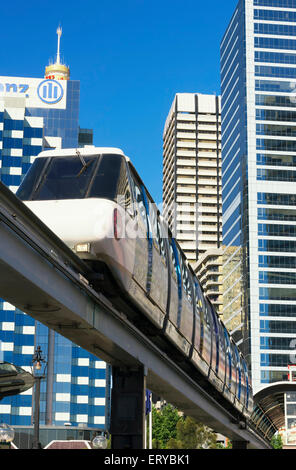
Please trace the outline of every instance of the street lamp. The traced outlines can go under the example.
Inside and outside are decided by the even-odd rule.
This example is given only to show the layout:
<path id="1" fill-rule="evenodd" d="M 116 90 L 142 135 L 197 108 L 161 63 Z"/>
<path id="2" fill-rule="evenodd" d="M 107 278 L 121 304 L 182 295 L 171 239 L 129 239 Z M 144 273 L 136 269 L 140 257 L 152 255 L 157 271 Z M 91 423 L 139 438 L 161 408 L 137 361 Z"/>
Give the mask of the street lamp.
<path id="1" fill-rule="evenodd" d="M 1 423 L 0 426 L 0 449 L 9 449 L 14 438 L 15 434 L 15 432 L 13 428 L 7 424 L 5 423 Z"/>
<path id="2" fill-rule="evenodd" d="M 47 363 L 42 355 L 42 351 L 40 346 L 38 346 L 32 359 L 33 369 L 33 374 L 35 381 L 35 388 L 34 411 L 34 433 L 32 449 L 40 449 L 41 445 L 39 441 L 39 431 L 40 409 L 40 388 L 41 380 L 45 378 L 45 371 Z"/>

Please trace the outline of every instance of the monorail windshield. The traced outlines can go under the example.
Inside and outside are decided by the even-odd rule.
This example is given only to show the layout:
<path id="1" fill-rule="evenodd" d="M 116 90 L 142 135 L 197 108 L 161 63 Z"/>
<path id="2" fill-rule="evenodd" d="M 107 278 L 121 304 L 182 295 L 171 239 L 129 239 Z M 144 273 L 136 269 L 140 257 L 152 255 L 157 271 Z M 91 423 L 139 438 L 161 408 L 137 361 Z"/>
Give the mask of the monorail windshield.
<path id="1" fill-rule="evenodd" d="M 57 200 L 64 199 L 103 198 L 115 200 L 120 196 L 124 196 L 127 189 L 128 182 L 125 161 L 121 155 L 105 154 L 103 155 L 89 156 L 81 157 L 77 156 L 37 158 L 34 162 L 21 185 L 16 194 L 20 199 L 25 201 L 34 200 Z"/>
<path id="2" fill-rule="evenodd" d="M 12 364 L 5 362 L 0 362 L 0 376 L 11 375 L 16 375 L 18 371 L 16 366 L 15 366 Z M 23 370 L 22 371 L 23 373 Z"/>

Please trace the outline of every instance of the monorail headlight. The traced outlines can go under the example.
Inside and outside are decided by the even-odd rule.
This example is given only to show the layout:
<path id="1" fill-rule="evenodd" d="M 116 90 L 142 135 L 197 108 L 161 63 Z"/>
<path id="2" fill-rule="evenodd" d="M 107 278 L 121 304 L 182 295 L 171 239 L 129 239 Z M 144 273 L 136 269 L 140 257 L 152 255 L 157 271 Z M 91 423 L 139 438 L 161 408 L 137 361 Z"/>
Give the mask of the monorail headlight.
<path id="1" fill-rule="evenodd" d="M 91 245 L 90 243 L 81 243 L 76 245 L 75 245 L 74 249 L 76 253 L 90 253 Z"/>
<path id="2" fill-rule="evenodd" d="M 122 217 L 120 211 L 116 208 L 115 207 L 113 214 L 113 221 L 114 237 L 117 241 L 121 239 L 122 238 L 123 226 Z"/>

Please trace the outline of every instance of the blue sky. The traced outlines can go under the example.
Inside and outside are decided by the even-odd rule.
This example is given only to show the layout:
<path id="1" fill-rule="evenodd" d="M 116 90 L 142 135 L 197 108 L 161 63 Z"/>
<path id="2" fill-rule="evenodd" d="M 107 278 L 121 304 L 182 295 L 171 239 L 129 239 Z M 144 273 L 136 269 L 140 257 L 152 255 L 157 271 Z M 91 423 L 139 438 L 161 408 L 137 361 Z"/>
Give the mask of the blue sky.
<path id="1" fill-rule="evenodd" d="M 16 0 L 1 3 L 1 22 L 2 44 L 0 50 L 1 76 L 43 77 L 45 66 L 55 57 L 57 40 L 56 30 L 59 23 L 64 31 L 61 40 L 61 55 L 65 63 L 70 66 L 71 78 L 81 82 L 80 126 L 94 129 L 94 143 L 98 146 L 114 146 L 122 148 L 132 160 L 156 202 L 160 204 L 162 196 L 162 138 L 164 123 L 175 94 L 179 92 L 220 93 L 219 58 L 219 44 L 238 0 L 213 0 L 209 1 L 193 0 L 95 0 L 51 1 L 29 0 L 25 2 Z"/>

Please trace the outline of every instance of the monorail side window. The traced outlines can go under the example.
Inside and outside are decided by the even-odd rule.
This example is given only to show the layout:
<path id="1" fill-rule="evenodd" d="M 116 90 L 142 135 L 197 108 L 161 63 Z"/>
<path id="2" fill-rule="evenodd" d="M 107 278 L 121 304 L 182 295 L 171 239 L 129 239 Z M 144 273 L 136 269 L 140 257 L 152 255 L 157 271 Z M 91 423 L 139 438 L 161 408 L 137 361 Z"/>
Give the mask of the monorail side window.
<path id="1" fill-rule="evenodd" d="M 139 211 L 146 230 L 147 235 L 148 233 L 148 226 L 147 215 L 144 198 L 141 188 L 141 185 L 137 178 L 134 174 L 131 167 L 130 166 L 131 182 L 132 188 L 134 196 L 134 199 Z"/>
<path id="2" fill-rule="evenodd" d="M 183 288 L 185 292 L 190 303 L 192 303 L 192 292 L 191 281 L 189 271 L 186 265 L 185 259 L 183 257 L 179 251 L 180 264 L 181 268 L 182 280 Z"/>
<path id="3" fill-rule="evenodd" d="M 45 158 L 36 158 L 29 170 L 25 178 L 19 188 L 16 194 L 21 200 L 26 201 L 30 200 L 32 196 L 33 190 L 34 192 L 37 187 L 45 167 L 49 163 L 49 159 Z"/>
<path id="4" fill-rule="evenodd" d="M 222 325 L 220 321 L 219 323 L 219 342 L 221 351 L 225 356 L 226 352 L 226 346 L 225 341 L 224 330 Z"/>
<path id="5" fill-rule="evenodd" d="M 209 330 L 212 330 L 212 318 L 210 310 L 210 306 L 207 300 L 205 302 L 205 322 Z"/>
<path id="6" fill-rule="evenodd" d="M 175 251 L 173 246 L 173 242 L 171 238 L 169 236 L 169 247 L 171 263 L 171 270 L 173 277 L 177 283 L 178 277 L 178 262 L 177 260 Z"/>
<path id="7" fill-rule="evenodd" d="M 146 199 L 148 206 L 148 215 L 154 244 L 157 250 L 160 251 L 159 241 L 159 237 L 157 221 L 158 217 L 157 212 L 157 208 L 155 204 L 150 198 L 146 191 Z"/>
<path id="8" fill-rule="evenodd" d="M 167 264 L 167 255 L 165 243 L 164 234 L 164 230 L 161 223 L 160 222 L 159 217 L 157 217 L 157 230 L 158 240 L 160 251 L 160 253 L 165 263 L 166 266 Z"/>
<path id="9" fill-rule="evenodd" d="M 205 306 L 205 301 L 204 296 L 202 292 L 202 290 L 198 281 L 196 280 L 194 284 L 195 284 L 195 294 L 196 302 L 199 312 L 200 315 L 204 316 Z"/>
<path id="10" fill-rule="evenodd" d="M 109 199 L 115 201 L 126 209 L 131 208 L 131 196 L 129 183 L 127 173 L 126 163 L 123 157 L 119 155 L 103 154 L 101 158 L 88 192 L 87 197 L 95 197 Z"/>

